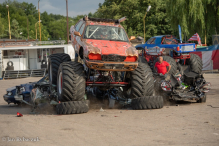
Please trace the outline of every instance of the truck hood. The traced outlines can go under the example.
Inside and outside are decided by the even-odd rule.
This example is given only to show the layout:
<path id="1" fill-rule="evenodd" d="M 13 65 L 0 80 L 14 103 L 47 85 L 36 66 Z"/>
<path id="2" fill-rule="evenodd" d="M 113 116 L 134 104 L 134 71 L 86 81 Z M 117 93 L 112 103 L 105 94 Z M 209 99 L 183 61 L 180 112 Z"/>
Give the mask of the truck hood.
<path id="1" fill-rule="evenodd" d="M 135 47 L 132 46 L 131 43 L 127 42 L 116 41 L 102 40 L 95 40 L 87 39 L 86 42 L 88 54 L 93 52 L 94 53 L 99 53 L 103 55 L 116 54 L 122 56 L 138 56 L 138 53 Z"/>

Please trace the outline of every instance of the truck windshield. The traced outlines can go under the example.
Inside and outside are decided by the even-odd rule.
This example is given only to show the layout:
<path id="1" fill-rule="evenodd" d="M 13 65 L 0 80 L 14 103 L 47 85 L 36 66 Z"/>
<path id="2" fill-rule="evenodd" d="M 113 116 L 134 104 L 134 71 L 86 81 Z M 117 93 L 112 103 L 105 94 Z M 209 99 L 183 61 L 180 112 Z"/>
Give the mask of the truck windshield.
<path id="1" fill-rule="evenodd" d="M 162 44 L 178 44 L 179 43 L 177 39 L 174 37 L 163 37 L 162 40 Z"/>
<path id="2" fill-rule="evenodd" d="M 89 39 L 105 40 L 118 41 L 122 41 L 127 42 L 129 41 L 127 36 L 123 28 L 111 26 L 92 25 L 88 25 L 90 26 L 87 26 L 84 34 L 84 38 Z"/>

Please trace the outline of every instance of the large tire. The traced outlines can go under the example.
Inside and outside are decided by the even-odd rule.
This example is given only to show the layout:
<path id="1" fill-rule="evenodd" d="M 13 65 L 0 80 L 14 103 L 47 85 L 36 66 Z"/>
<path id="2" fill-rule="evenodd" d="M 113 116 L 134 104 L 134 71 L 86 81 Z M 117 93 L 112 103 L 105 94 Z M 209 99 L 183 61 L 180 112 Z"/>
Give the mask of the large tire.
<path id="1" fill-rule="evenodd" d="M 79 101 L 83 100 L 85 93 L 85 88 L 86 86 L 85 81 L 85 77 L 84 68 L 82 64 L 77 62 L 65 62 L 61 64 L 60 64 L 58 72 L 57 81 L 57 89 L 59 101 L 64 101 L 62 102 L 69 101 Z"/>
<path id="2" fill-rule="evenodd" d="M 177 65 L 175 61 L 172 57 L 168 56 L 162 56 L 164 61 L 168 62 L 171 66 L 171 68 L 169 72 L 169 74 L 171 74 L 175 75 L 177 72 Z M 155 63 L 158 62 L 158 58 L 156 58 L 154 62 L 154 67 L 155 65 Z"/>
<path id="3" fill-rule="evenodd" d="M 153 75 L 151 69 L 147 63 L 143 63 L 139 62 L 138 65 L 138 66 L 134 71 L 128 72 L 127 71 L 127 75 L 126 82 L 127 80 L 130 84 L 130 86 L 124 90 L 126 92 L 123 94 L 129 98 L 136 98 L 146 96 L 151 96 L 153 95 L 154 87 L 154 82 Z"/>
<path id="4" fill-rule="evenodd" d="M 48 70 L 49 80 L 50 84 L 52 84 L 56 85 L 57 83 L 57 74 L 59 66 L 62 62 L 72 61 L 71 60 L 71 59 L 69 55 L 64 53 L 56 53 L 58 54 L 53 54 L 49 56 L 48 61 Z"/>
<path id="5" fill-rule="evenodd" d="M 147 96 L 145 97 L 141 97 L 134 99 L 132 99 L 131 105 L 134 110 L 152 109 L 158 109 L 163 107 L 163 97 L 161 96 Z"/>
<path id="6" fill-rule="evenodd" d="M 202 60 L 198 55 L 194 54 L 190 54 L 190 59 L 188 61 L 188 65 L 190 65 L 191 70 L 196 73 L 201 73 L 202 71 L 203 65 Z"/>
<path id="7" fill-rule="evenodd" d="M 139 56 L 138 61 L 138 62 L 143 63 L 148 63 L 144 56 Z"/>
<path id="8" fill-rule="evenodd" d="M 13 66 L 13 62 L 12 61 L 8 61 L 7 64 L 7 66 Z"/>
<path id="9" fill-rule="evenodd" d="M 89 104 L 88 106 L 89 101 L 84 101 L 85 100 L 81 101 L 74 101 L 66 102 L 62 102 L 56 105 L 56 110 L 57 114 L 65 115 L 68 114 L 74 114 L 87 113 L 89 109 Z"/>

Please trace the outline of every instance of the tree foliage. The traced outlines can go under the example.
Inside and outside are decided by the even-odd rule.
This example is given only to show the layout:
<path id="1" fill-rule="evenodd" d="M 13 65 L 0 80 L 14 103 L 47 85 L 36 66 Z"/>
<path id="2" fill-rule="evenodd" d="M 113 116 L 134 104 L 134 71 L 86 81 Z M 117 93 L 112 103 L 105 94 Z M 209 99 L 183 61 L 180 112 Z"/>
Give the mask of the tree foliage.
<path id="1" fill-rule="evenodd" d="M 169 34 L 178 36 L 178 24 L 181 24 L 183 37 L 186 36 L 186 40 L 196 32 L 202 37 L 202 43 L 204 43 L 205 30 L 207 35 L 207 43 L 211 45 L 211 36 L 214 34 L 219 33 L 219 0 L 106 0 L 101 4 L 100 2 L 99 7 L 95 13 L 89 13 L 87 17 L 104 18 L 110 18 L 117 19 L 126 16 L 127 20 L 122 23 L 129 36 L 144 36 L 143 18 L 146 12 L 147 6 L 152 5 L 151 10 L 147 14 L 145 21 L 146 33 L 146 39 L 150 38 L 151 36 Z M 39 21 L 38 12 L 35 6 L 31 3 L 24 2 L 20 3 L 15 0 L 5 0 L 0 6 L 0 38 L 8 38 L 9 35 L 8 30 L 8 11 L 6 7 L 7 3 L 9 5 L 11 28 L 11 32 L 13 33 L 12 38 L 18 38 L 27 39 L 29 30 L 29 39 L 36 39 L 36 33 L 35 24 Z M 67 40 L 66 21 L 66 17 L 61 15 L 49 14 L 46 11 L 41 13 L 41 24 L 42 40 L 49 40 L 63 39 Z M 79 15 L 75 17 L 69 17 L 69 28 L 77 23 L 77 21 L 86 15 Z M 39 40 L 39 24 L 37 24 L 37 37 Z"/>
<path id="2" fill-rule="evenodd" d="M 9 5 L 10 18 L 11 28 L 11 35 L 12 39 L 27 39 L 28 37 L 28 30 L 29 32 L 29 39 L 36 39 L 36 30 L 35 25 L 37 22 L 37 38 L 39 39 L 40 38 L 39 27 L 39 22 L 38 24 L 39 19 L 38 12 L 35 6 L 31 3 L 22 2 L 22 3 L 18 2 L 15 0 L 14 1 L 10 0 L 7 0 L 1 4 L 0 5 L 0 38 L 9 38 L 9 36 L 8 11 L 5 5 Z M 67 41 L 66 22 L 66 17 L 61 15 L 52 14 L 48 14 L 45 10 L 45 12 L 42 12 L 40 18 L 42 22 L 41 23 L 41 40 L 44 41 L 48 40 L 49 37 L 50 39 L 51 40 L 56 40 L 60 38 Z M 69 17 L 69 28 L 77 22 L 78 18 L 78 17 L 73 18 Z"/>
<path id="3" fill-rule="evenodd" d="M 217 0 L 168 0 L 166 2 L 167 4 L 167 8 L 166 8 L 168 16 L 170 17 L 170 22 L 173 29 L 176 30 L 178 25 L 179 24 L 180 24 L 184 33 L 187 37 L 191 37 L 196 32 L 200 35 L 202 39 L 202 43 L 204 43 L 205 32 L 206 30 L 207 36 L 209 41 L 207 42 L 210 43 L 211 41 L 211 35 L 216 33 L 216 31 L 219 32 L 219 1 Z"/>
<path id="4" fill-rule="evenodd" d="M 105 0 L 105 2 L 104 3 L 99 5 L 99 9 L 97 11 L 95 15 L 96 17 L 107 18 L 111 18 L 118 19 L 125 16 L 127 17 L 127 20 L 122 23 L 122 24 L 126 30 L 129 36 L 133 35 L 138 36 L 145 36 L 143 35 L 144 31 L 143 20 L 147 8 L 150 4 L 152 6 L 151 10 L 147 13 L 146 22 L 146 39 L 150 38 L 152 36 L 157 35 L 168 34 L 172 34 L 173 32 L 172 28 L 170 27 L 169 20 L 166 14 L 166 5 L 164 1 L 165 0 L 111 0 Z"/>

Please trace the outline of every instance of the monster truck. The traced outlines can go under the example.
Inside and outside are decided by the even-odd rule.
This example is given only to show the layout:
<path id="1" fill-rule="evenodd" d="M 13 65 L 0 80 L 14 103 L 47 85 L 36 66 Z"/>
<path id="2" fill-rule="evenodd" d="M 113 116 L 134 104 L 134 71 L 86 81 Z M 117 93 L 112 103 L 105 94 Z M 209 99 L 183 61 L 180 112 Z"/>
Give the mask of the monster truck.
<path id="1" fill-rule="evenodd" d="M 76 53 L 76 57 L 75 61 L 71 61 L 68 54 L 54 54 L 49 57 L 48 62 L 48 72 L 50 85 L 56 87 L 59 103 L 56 107 L 58 114 L 73 114 L 76 109 L 84 108 L 86 97 L 86 87 L 97 88 L 99 92 L 106 93 L 109 95 L 108 97 L 114 100 L 116 99 L 128 104 L 132 105 L 133 109 L 155 109 L 163 107 L 163 98 L 160 96 L 153 96 L 154 86 L 154 81 L 152 72 L 146 61 L 144 58 L 138 56 L 138 51 L 131 45 L 130 40 L 136 38 L 132 36 L 129 40 L 124 28 L 119 24 L 127 18 L 124 17 L 118 20 L 94 18 L 89 18 L 86 16 L 75 25 L 70 28 L 71 40 Z"/>
<path id="2" fill-rule="evenodd" d="M 164 61 L 167 61 L 171 66 L 170 74 L 175 74 L 177 71 L 177 64 L 186 65 L 190 66 L 191 70 L 192 71 L 196 73 L 201 73 L 202 71 L 202 66 L 203 66 L 201 58 L 198 55 L 194 54 L 190 54 L 190 52 L 195 52 L 196 48 L 195 43 L 180 43 L 178 39 L 174 36 L 170 35 L 162 35 L 160 36 L 156 36 L 152 37 L 144 44 L 140 44 L 136 46 L 137 51 L 138 50 L 142 50 L 142 55 L 146 58 L 148 63 L 149 63 L 152 69 L 154 65 L 158 60 L 157 56 L 163 56 Z"/>
<path id="3" fill-rule="evenodd" d="M 196 51 L 196 47 L 194 43 L 179 43 L 176 37 L 169 35 L 163 35 L 161 36 L 156 36 L 149 39 L 145 44 L 141 44 L 136 46 L 137 49 L 142 51 L 141 55 L 145 57 L 148 63 L 153 70 L 155 64 L 158 60 L 158 56 L 163 56 L 163 60 L 168 62 L 171 66 L 171 71 L 170 69 L 169 73 L 171 77 L 171 80 L 164 80 L 164 77 L 161 75 L 157 75 L 154 69 L 155 87 L 157 90 L 161 89 L 167 93 L 171 99 L 176 100 L 188 100 L 193 99 L 199 102 L 206 102 L 206 97 L 205 93 L 210 90 L 210 83 L 206 82 L 202 74 L 202 60 L 198 55 L 194 54 L 189 54 Z M 180 77 L 175 78 L 176 74 L 180 74 Z"/>

